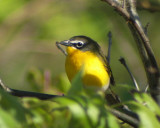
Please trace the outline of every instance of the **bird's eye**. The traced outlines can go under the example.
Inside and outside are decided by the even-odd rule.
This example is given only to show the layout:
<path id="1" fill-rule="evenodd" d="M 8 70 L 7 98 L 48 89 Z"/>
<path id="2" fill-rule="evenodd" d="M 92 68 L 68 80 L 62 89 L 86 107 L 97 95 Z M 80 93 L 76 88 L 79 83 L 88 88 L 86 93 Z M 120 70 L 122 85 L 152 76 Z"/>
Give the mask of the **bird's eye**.
<path id="1" fill-rule="evenodd" d="M 79 48 L 83 46 L 83 42 L 77 42 L 76 45 L 77 48 Z"/>

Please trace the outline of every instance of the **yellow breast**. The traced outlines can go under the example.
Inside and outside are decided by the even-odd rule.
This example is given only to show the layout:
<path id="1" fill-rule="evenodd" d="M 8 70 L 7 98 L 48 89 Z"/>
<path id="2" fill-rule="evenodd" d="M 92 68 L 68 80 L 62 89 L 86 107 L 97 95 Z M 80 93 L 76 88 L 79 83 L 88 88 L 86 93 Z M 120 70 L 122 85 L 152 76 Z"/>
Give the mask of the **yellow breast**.
<path id="1" fill-rule="evenodd" d="M 82 80 L 84 85 L 87 86 L 95 86 L 100 88 L 105 89 L 107 88 L 109 84 L 110 78 L 105 68 L 103 63 L 95 54 L 88 51 L 86 51 L 84 52 L 74 48 L 70 47 L 68 47 L 67 50 L 68 56 L 67 54 L 65 66 L 67 75 L 70 81 L 74 78 L 74 77 L 82 68 L 83 65 L 83 73 Z"/>

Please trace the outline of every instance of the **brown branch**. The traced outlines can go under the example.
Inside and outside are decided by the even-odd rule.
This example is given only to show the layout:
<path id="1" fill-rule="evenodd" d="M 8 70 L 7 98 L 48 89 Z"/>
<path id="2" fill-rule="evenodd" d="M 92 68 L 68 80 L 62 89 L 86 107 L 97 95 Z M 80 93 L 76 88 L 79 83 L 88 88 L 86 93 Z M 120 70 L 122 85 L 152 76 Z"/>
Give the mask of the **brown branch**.
<path id="1" fill-rule="evenodd" d="M 121 4 L 116 2 L 113 0 L 104 0 L 102 1 L 106 2 L 113 7 L 116 11 L 122 15 L 127 22 L 135 40 L 137 44 L 140 55 L 143 62 L 147 77 L 151 94 L 154 100 L 160 105 L 160 82 L 159 71 L 157 63 L 152 49 L 150 45 L 150 42 L 148 37 L 145 32 L 145 31 L 142 26 L 138 15 L 136 11 L 136 5 L 135 7 L 136 0 L 130 0 L 126 3 L 124 4 L 128 4 L 126 6 L 122 6 Z M 127 8 L 124 8 L 125 7 Z M 140 51 L 141 50 L 143 51 Z"/>

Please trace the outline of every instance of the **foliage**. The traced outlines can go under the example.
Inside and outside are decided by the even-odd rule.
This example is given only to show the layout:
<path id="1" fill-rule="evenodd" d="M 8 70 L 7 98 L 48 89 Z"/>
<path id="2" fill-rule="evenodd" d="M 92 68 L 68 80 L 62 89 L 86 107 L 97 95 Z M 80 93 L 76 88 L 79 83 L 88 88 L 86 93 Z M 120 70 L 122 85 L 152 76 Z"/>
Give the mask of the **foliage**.
<path id="1" fill-rule="evenodd" d="M 160 120 L 160 108 L 153 100 L 150 95 L 143 93 L 132 93 L 131 81 L 117 61 L 120 56 L 127 58 L 132 71 L 136 76 L 140 85 L 146 85 L 146 81 L 142 65 L 137 56 L 136 49 L 125 23 L 107 5 L 100 1 L 82 0 L 72 0 L 68 1 L 64 0 L 46 0 L 44 3 L 44 0 L 1 0 L 0 5 L 0 61 L 0 76 L 5 83 L 11 87 L 26 90 L 30 90 L 40 92 L 45 92 L 55 94 L 59 94 L 63 93 L 68 96 L 56 98 L 48 101 L 43 101 L 32 98 L 20 98 L 14 97 L 0 90 L 0 128 L 19 128 L 23 127 L 40 128 L 44 127 L 51 128 L 63 128 L 82 127 L 87 128 L 91 127 L 102 128 L 107 127 L 111 128 L 126 127 L 131 127 L 128 125 L 124 124 L 119 120 L 107 109 L 108 107 L 102 95 L 94 95 L 91 93 L 85 92 L 78 78 L 73 81 L 71 89 L 66 76 L 64 74 L 64 56 L 53 46 L 54 42 L 63 40 L 75 35 L 86 35 L 92 37 L 99 42 L 107 42 L 106 34 L 109 30 L 113 31 L 113 41 L 111 65 L 117 83 L 130 83 L 115 86 L 113 89 L 121 98 L 124 104 L 128 105 L 130 109 L 138 114 L 140 118 L 140 127 L 145 128 L 153 128 L 160 127 L 159 118 Z M 152 42 L 152 45 L 155 52 L 155 56 L 159 56 L 159 45 L 158 43 L 160 39 L 159 32 L 159 12 L 149 13 L 146 11 L 139 11 L 141 20 L 144 25 L 150 22 L 148 33 Z M 158 2 L 155 0 L 141 0 L 143 5 L 150 5 L 154 7 L 153 3 Z M 106 52 L 107 47 L 102 49 Z M 50 75 L 46 75 L 49 70 Z"/>
<path id="2" fill-rule="evenodd" d="M 160 123 L 158 118 L 160 117 L 160 109 L 159 107 L 148 94 L 143 93 L 141 94 L 136 93 L 134 96 L 134 97 L 137 102 L 129 102 L 131 103 L 131 107 L 133 107 L 133 110 L 139 114 L 140 119 L 141 123 L 140 121 L 140 127 L 156 128 L 157 126 L 157 128 L 160 127 Z"/>
<path id="3" fill-rule="evenodd" d="M 4 128 L 9 128 L 11 127 L 16 128 L 25 127 L 38 128 L 43 127 L 64 128 L 68 128 L 72 127 L 81 128 L 81 127 L 88 128 L 102 128 L 106 127 L 110 128 L 129 127 L 131 126 L 125 124 L 121 124 L 121 121 L 119 120 L 109 111 L 108 106 L 103 96 L 104 95 L 95 94 L 84 91 L 82 84 L 80 84 L 79 78 L 81 77 L 79 73 L 72 84 L 74 84 L 69 90 L 67 96 L 55 98 L 51 100 L 45 101 L 41 101 L 37 99 L 31 98 L 24 98 L 22 99 L 14 97 L 6 93 L 2 90 L 0 90 L 0 109 L 1 115 L 0 122 L 0 126 Z M 140 127 L 143 128 L 147 127 L 150 128 L 160 127 L 160 124 L 157 117 L 160 117 L 160 109 L 159 107 L 148 94 L 144 93 L 134 93 L 133 96 L 130 92 L 134 89 L 131 90 L 127 85 L 118 85 L 114 90 L 121 88 L 128 94 L 129 92 L 132 98 L 127 100 L 123 99 L 125 104 L 129 106 L 131 110 L 135 112 L 139 115 L 140 119 Z M 75 87 L 76 84 L 76 89 Z"/>

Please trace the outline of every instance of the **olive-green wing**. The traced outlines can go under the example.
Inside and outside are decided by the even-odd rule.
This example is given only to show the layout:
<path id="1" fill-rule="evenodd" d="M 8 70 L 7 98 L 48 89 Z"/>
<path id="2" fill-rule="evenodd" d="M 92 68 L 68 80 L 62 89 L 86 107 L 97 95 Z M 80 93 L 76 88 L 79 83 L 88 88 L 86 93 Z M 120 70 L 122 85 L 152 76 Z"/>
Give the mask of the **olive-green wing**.
<path id="1" fill-rule="evenodd" d="M 107 72 L 108 72 L 108 73 L 110 77 L 110 83 L 113 85 L 115 85 L 115 83 L 113 75 L 110 67 L 105 56 L 101 50 L 100 49 L 99 56 L 100 58 L 103 62 Z"/>

